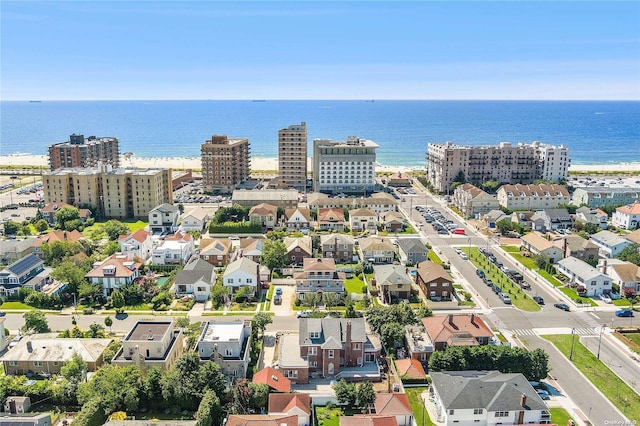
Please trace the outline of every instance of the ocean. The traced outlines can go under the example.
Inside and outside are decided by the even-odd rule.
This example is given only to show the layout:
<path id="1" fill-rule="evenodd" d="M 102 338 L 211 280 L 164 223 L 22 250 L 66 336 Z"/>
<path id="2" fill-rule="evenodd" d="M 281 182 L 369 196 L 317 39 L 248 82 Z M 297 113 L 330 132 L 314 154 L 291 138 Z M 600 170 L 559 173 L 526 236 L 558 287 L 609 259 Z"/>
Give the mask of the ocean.
<path id="1" fill-rule="evenodd" d="M 563 144 L 569 146 L 572 164 L 613 164 L 640 161 L 640 102 L 598 101 L 329 101 L 227 101 L 204 100 L 198 101 L 56 101 L 29 102 L 0 101 L 0 155 L 24 153 L 45 155 L 50 144 L 69 140 L 71 133 L 100 136 L 113 136 L 119 139 L 121 152 L 133 152 L 136 157 L 200 157 L 200 145 L 214 134 L 226 134 L 232 138 L 250 138 L 252 157 L 277 157 L 277 133 L 279 129 L 305 121 L 308 127 L 310 157 L 313 138 L 345 140 L 347 136 L 358 136 L 378 143 L 377 160 L 382 165 L 424 166 L 427 143 L 452 142 L 462 145 L 494 145 L 505 140 L 513 143 L 539 141 L 556 145 Z"/>

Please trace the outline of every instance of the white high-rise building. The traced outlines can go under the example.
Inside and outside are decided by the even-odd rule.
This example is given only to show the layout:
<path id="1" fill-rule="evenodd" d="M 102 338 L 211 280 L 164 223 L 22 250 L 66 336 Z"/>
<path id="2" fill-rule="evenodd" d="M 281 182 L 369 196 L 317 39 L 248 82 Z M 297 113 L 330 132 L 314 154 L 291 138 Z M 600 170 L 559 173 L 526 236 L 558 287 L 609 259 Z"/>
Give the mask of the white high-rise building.
<path id="1" fill-rule="evenodd" d="M 373 192 L 375 185 L 376 148 L 380 146 L 370 140 L 349 136 L 346 141 L 334 141 L 326 139 L 314 139 L 313 144 L 313 188 L 315 192 L 334 193 L 338 192 L 351 193 Z"/>
<path id="2" fill-rule="evenodd" d="M 438 192 L 447 192 L 460 172 L 464 174 L 466 181 L 479 185 L 491 179 L 503 184 L 513 184 L 518 183 L 529 184 L 538 179 L 543 179 L 551 181 L 562 181 L 567 179 L 569 163 L 569 150 L 565 145 L 556 146 L 535 142 L 528 144 L 521 143 L 514 145 L 508 141 L 492 146 L 466 146 L 456 145 L 451 142 L 437 144 L 428 144 L 426 157 L 427 179 Z"/>

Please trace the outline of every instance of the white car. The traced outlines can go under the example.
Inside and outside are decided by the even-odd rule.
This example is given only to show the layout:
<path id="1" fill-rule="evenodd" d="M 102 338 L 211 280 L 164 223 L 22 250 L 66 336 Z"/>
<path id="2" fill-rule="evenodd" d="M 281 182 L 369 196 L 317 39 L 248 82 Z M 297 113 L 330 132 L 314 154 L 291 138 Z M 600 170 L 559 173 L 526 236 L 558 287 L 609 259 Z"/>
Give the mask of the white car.
<path id="1" fill-rule="evenodd" d="M 464 253 L 462 252 L 460 253 L 460 257 L 464 260 L 468 260 L 468 256 Z"/>

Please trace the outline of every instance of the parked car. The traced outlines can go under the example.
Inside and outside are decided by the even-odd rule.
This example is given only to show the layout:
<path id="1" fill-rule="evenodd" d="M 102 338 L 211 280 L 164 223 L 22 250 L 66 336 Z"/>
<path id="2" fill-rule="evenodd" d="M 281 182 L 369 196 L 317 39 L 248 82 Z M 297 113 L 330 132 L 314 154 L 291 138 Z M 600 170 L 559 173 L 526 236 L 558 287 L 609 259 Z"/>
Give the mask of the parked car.
<path id="1" fill-rule="evenodd" d="M 24 336 L 20 335 L 15 337 L 14 337 L 9 344 L 8 348 L 12 348 L 16 346 L 22 338 Z"/>
<path id="2" fill-rule="evenodd" d="M 278 295 L 282 295 L 282 290 L 279 286 L 277 289 L 276 287 L 275 294 Z"/>
<path id="3" fill-rule="evenodd" d="M 634 315 L 633 311 L 630 309 L 620 309 L 615 312 L 616 316 L 621 317 L 633 317 Z"/>
<path id="4" fill-rule="evenodd" d="M 460 257 L 464 260 L 468 260 L 468 256 L 464 253 L 460 253 Z"/>
<path id="5" fill-rule="evenodd" d="M 544 299 L 540 296 L 533 296 L 533 300 L 540 305 L 544 305 Z"/>
<path id="6" fill-rule="evenodd" d="M 485 274 L 483 270 L 479 269 L 476 270 L 476 275 L 481 278 L 484 278 L 485 276 Z"/>
<path id="7" fill-rule="evenodd" d="M 296 316 L 298 318 L 309 318 L 311 314 L 311 311 L 307 310 L 305 310 L 297 313 Z"/>
<path id="8" fill-rule="evenodd" d="M 546 390 L 540 389 L 536 389 L 536 393 L 540 396 L 540 398 L 544 400 L 548 400 L 550 399 L 550 395 Z"/>
<path id="9" fill-rule="evenodd" d="M 499 293 L 498 295 L 500 299 L 501 299 L 503 303 L 511 305 L 510 304 L 512 303 L 509 295 L 504 293 Z"/>
<path id="10" fill-rule="evenodd" d="M 604 294 L 600 294 L 599 297 L 602 301 L 608 304 L 610 304 L 612 303 L 611 298 Z"/>
<path id="11" fill-rule="evenodd" d="M 5 317 L 6 315 L 7 314 L 3 311 L 0 311 L 0 317 Z"/>
<path id="12" fill-rule="evenodd" d="M 554 307 L 568 312 L 570 311 L 570 307 L 567 304 L 563 303 L 556 303 L 555 302 Z"/>

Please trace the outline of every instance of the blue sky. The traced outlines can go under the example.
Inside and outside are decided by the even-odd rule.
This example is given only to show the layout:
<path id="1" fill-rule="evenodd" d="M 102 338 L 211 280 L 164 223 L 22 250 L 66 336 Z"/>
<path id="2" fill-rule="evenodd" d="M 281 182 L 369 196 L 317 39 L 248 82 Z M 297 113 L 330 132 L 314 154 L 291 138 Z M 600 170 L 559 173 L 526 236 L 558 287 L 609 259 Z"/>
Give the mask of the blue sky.
<path id="1" fill-rule="evenodd" d="M 3 100 L 220 99 L 640 99 L 640 2 L 550 2 L 386 2 L 272 2 L 160 1 L 62 2 L 6 1 L 0 2 L 1 35 L 1 94 Z"/>

